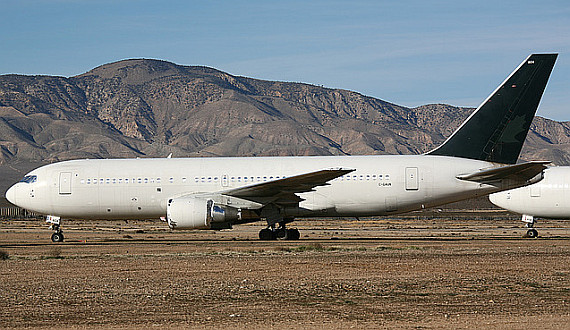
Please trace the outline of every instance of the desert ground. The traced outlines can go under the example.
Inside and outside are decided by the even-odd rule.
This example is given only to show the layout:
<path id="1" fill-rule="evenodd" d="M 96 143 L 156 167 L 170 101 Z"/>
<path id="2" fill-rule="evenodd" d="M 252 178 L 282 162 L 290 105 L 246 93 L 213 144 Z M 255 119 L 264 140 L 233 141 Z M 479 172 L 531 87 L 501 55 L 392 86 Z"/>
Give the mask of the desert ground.
<path id="1" fill-rule="evenodd" d="M 538 225 L 540 237 L 535 239 L 522 238 L 525 230 L 517 217 L 498 212 L 483 215 L 477 213 L 389 218 L 300 220 L 293 224 L 303 235 L 299 241 L 258 241 L 257 234 L 263 223 L 236 226 L 233 230 L 215 231 L 172 231 L 161 221 L 66 221 L 63 225 L 66 242 L 54 245 L 50 240 L 51 232 L 41 220 L 1 220 L 0 228 L 0 328 L 288 328 L 366 329 L 371 328 L 501 328 L 509 329 L 532 328 L 555 329 L 570 328 L 570 221 L 541 221 Z"/>

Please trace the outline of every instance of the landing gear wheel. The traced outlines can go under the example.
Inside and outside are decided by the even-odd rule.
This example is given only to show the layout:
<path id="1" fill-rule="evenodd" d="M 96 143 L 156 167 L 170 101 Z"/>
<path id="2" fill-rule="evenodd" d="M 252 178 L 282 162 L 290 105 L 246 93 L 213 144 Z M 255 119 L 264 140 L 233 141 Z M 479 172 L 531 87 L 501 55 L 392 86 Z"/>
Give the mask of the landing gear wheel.
<path id="1" fill-rule="evenodd" d="M 538 231 L 536 229 L 532 228 L 527 231 L 526 236 L 529 238 L 537 238 L 538 236 Z"/>
<path id="2" fill-rule="evenodd" d="M 61 229 L 61 220 L 59 216 L 55 216 L 49 215 L 46 218 L 46 222 L 50 224 L 50 229 L 54 230 L 54 232 L 51 237 L 52 242 L 58 243 L 64 241 L 64 236 Z"/>
<path id="3" fill-rule="evenodd" d="M 51 238 L 52 242 L 63 242 L 64 240 L 64 236 L 62 232 L 56 232 L 52 234 Z"/>
<path id="4" fill-rule="evenodd" d="M 275 231 L 275 235 L 278 240 L 285 240 L 289 239 L 289 230 L 285 228 L 279 228 Z"/>
<path id="5" fill-rule="evenodd" d="M 300 237 L 300 233 L 298 229 L 287 229 L 288 234 L 287 235 L 288 239 L 291 240 L 298 240 Z"/>
<path id="6" fill-rule="evenodd" d="M 267 228 L 260 230 L 259 235 L 259 239 L 262 240 L 272 240 L 276 239 L 276 237 L 274 233 L 271 229 Z"/>

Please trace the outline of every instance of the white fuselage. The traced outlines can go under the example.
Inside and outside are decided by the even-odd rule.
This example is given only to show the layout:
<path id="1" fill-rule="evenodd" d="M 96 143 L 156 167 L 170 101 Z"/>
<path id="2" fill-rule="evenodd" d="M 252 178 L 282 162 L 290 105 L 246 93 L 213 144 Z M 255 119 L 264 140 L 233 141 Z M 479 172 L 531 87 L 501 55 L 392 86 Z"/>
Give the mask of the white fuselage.
<path id="1" fill-rule="evenodd" d="M 537 183 L 528 186 L 496 193 L 489 196 L 490 201 L 494 204 L 502 208 L 518 213 L 539 217 L 563 219 L 570 219 L 570 167 L 551 167 L 544 170 L 544 179 Z"/>
<path id="2" fill-rule="evenodd" d="M 29 173 L 38 177 L 33 183 L 20 182 L 11 187 L 5 196 L 13 203 L 34 212 L 68 218 L 139 219 L 165 217 L 168 199 L 194 193 L 219 192 L 233 188 L 329 168 L 348 168 L 356 171 L 330 181 L 330 185 L 317 187 L 313 192 L 299 194 L 304 200 L 296 207 L 286 211 L 292 216 L 366 216 L 398 213 L 419 209 L 492 193 L 501 189 L 500 185 L 481 184 L 457 179 L 456 176 L 495 166 L 489 162 L 442 156 L 417 155 L 409 156 L 391 156 L 270 157 L 238 158 L 131 159 L 81 160 L 66 161 L 43 166 Z"/>

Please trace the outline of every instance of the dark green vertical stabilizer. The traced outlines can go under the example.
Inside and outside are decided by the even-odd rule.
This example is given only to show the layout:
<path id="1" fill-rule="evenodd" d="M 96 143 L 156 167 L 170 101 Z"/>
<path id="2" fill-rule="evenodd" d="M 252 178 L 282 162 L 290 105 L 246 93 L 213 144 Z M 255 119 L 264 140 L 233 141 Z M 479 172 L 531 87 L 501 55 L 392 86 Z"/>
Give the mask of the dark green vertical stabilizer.
<path id="1" fill-rule="evenodd" d="M 505 80 L 449 138 L 441 146 L 426 154 L 459 157 L 508 164 L 516 163 L 524 142 L 557 57 L 557 54 L 532 54 Z"/>

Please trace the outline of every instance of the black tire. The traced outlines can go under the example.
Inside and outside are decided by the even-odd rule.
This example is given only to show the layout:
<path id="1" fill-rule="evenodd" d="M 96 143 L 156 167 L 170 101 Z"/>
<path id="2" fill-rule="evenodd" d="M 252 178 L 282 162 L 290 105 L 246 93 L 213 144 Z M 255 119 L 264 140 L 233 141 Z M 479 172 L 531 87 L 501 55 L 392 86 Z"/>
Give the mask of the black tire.
<path id="1" fill-rule="evenodd" d="M 288 229 L 288 239 L 291 240 L 298 240 L 300 237 L 300 233 L 298 229 Z"/>
<path id="2" fill-rule="evenodd" d="M 532 238 L 537 238 L 538 236 L 538 231 L 535 229 L 529 229 L 527 232 L 527 237 Z"/>
<path id="3" fill-rule="evenodd" d="M 259 231 L 259 239 L 262 240 L 274 240 L 275 238 L 275 236 L 272 230 L 266 228 Z"/>
<path id="4" fill-rule="evenodd" d="M 51 237 L 52 242 L 59 243 L 64 241 L 64 237 L 63 233 L 59 232 L 55 232 L 57 233 L 53 233 Z"/>
<path id="5" fill-rule="evenodd" d="M 276 230 L 275 233 L 276 238 L 280 240 L 287 240 L 289 236 L 289 230 L 284 228 L 280 228 Z"/>

